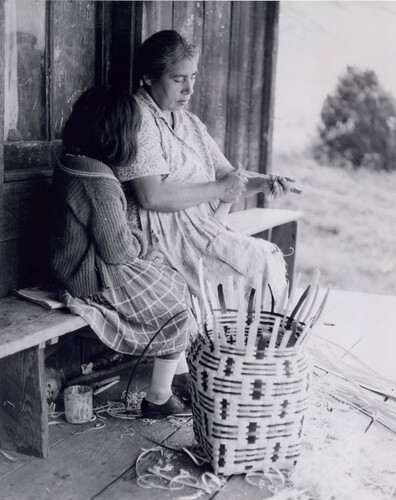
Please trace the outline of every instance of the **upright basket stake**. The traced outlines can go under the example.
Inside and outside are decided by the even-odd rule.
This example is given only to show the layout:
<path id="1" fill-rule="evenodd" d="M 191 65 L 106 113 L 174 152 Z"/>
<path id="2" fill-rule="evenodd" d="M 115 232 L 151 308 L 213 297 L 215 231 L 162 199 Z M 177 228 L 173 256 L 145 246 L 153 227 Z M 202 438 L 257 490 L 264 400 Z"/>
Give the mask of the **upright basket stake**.
<path id="1" fill-rule="evenodd" d="M 288 300 L 282 314 L 283 314 L 282 322 L 281 327 L 282 331 L 285 327 L 285 322 L 287 321 L 287 317 L 288 311 L 291 306 L 292 302 L 293 304 L 295 294 L 299 284 L 301 277 L 301 273 L 298 273 L 295 281 L 289 295 Z"/>
<path id="2" fill-rule="evenodd" d="M 304 312 L 307 306 L 310 302 L 312 297 L 314 294 L 320 278 L 321 273 L 317 268 L 314 272 L 314 274 L 310 284 L 310 288 L 304 304 L 301 308 L 299 313 L 297 314 L 296 318 L 296 322 L 298 323 Z"/>
<path id="3" fill-rule="evenodd" d="M 199 279 L 202 298 L 207 319 L 211 319 L 213 323 L 214 316 L 212 313 L 207 295 L 206 295 L 204 278 L 203 273 L 203 266 L 202 259 L 200 259 L 198 267 L 199 273 Z M 212 334 L 214 344 L 217 349 L 219 342 L 217 332 L 213 325 Z M 203 328 L 205 331 L 205 318 L 203 321 Z"/>
<path id="4" fill-rule="evenodd" d="M 233 275 L 230 275 L 227 280 L 228 302 L 229 300 L 229 309 L 237 309 L 234 286 L 234 279 Z"/>
<path id="5" fill-rule="evenodd" d="M 267 268 L 267 264 L 265 264 L 262 283 L 261 300 L 261 308 L 262 310 L 266 310 L 267 309 L 265 306 L 266 293 L 269 280 L 268 281 Z"/>
<path id="6" fill-rule="evenodd" d="M 280 343 L 280 348 L 286 348 L 289 341 L 292 333 L 293 333 L 293 330 L 290 328 L 288 328 L 284 330 L 283 336 Z"/>
<path id="7" fill-rule="evenodd" d="M 237 295 L 238 299 L 237 304 L 237 312 L 236 335 L 236 344 L 238 348 L 244 348 L 244 334 L 246 318 L 245 295 L 245 281 L 243 276 L 238 281 L 238 291 Z"/>
<path id="8" fill-rule="evenodd" d="M 316 286 L 316 287 L 314 296 L 311 304 L 307 312 L 304 317 L 300 320 L 304 323 L 306 323 L 311 314 L 312 311 L 317 300 L 320 288 L 318 283 Z"/>
<path id="9" fill-rule="evenodd" d="M 203 266 L 202 259 L 200 259 L 198 268 L 199 272 L 199 280 L 201 292 L 205 310 L 208 317 L 212 316 L 211 315 L 211 311 L 207 295 L 206 295 L 204 279 L 203 272 Z"/>
<path id="10" fill-rule="evenodd" d="M 329 295 L 330 289 L 327 289 L 326 293 L 319 307 L 317 312 L 310 322 L 308 320 L 301 335 L 296 344 L 301 345 L 307 342 L 312 333 L 312 331 L 313 327 L 318 320 L 321 315 L 323 311 Z"/>
<path id="11" fill-rule="evenodd" d="M 247 346 L 246 344 L 247 349 L 251 349 L 255 347 L 256 340 L 257 338 L 258 326 L 260 322 L 261 316 L 261 296 L 262 288 L 257 283 L 255 298 L 254 296 L 255 303 L 254 310 L 254 319 L 250 325 L 249 324 L 249 329 L 247 341 Z"/>
<path id="12" fill-rule="evenodd" d="M 277 339 L 280 327 L 281 321 L 281 317 L 277 316 L 275 320 L 269 343 L 268 348 L 270 352 L 275 349 Z"/>
<path id="13" fill-rule="evenodd" d="M 225 314 L 227 311 L 227 305 L 225 300 L 224 291 L 223 285 L 221 283 L 217 285 L 218 296 L 219 302 L 222 314 Z"/>
<path id="14" fill-rule="evenodd" d="M 217 319 L 215 324 L 215 319 L 216 315 L 214 313 L 213 315 L 213 327 L 218 333 L 220 340 L 221 345 L 226 343 L 226 337 L 224 327 L 221 322 L 217 322 Z M 220 313 L 220 305 L 216 295 L 213 289 L 212 285 L 208 279 L 207 282 L 207 286 L 212 306 L 213 309 L 217 309 Z M 216 329 L 214 325 L 217 325 Z"/>
<path id="15" fill-rule="evenodd" d="M 215 315 L 214 314 L 212 318 L 213 322 L 213 333 L 212 338 L 213 336 L 213 342 L 215 350 L 216 351 L 220 350 L 219 349 L 219 342 L 218 323 Z"/>

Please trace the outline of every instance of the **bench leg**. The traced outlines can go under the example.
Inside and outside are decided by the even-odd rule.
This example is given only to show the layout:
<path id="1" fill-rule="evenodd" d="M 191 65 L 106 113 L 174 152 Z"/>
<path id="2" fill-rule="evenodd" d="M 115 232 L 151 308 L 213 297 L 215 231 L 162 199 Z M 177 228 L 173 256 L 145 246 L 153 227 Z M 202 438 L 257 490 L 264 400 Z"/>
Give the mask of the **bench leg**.
<path id="1" fill-rule="evenodd" d="M 44 458 L 48 457 L 49 450 L 48 427 L 48 413 L 44 387 L 45 381 L 44 350 L 37 347 L 33 347 L 0 360 L 0 423 L 0 446 L 7 449 L 12 449 L 19 452 Z"/>

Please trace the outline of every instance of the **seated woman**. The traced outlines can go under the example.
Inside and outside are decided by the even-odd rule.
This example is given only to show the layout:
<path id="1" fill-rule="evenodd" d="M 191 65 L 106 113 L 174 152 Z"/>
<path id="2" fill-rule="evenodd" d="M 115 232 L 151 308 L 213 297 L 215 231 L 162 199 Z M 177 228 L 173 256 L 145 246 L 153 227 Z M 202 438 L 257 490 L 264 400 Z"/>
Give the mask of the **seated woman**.
<path id="1" fill-rule="evenodd" d="M 138 152 L 134 161 L 115 169 L 116 176 L 124 183 L 128 181 L 130 195 L 138 200 L 141 226 L 152 246 L 163 253 L 168 264 L 184 276 L 193 295 L 200 296 L 198 273 L 198 263 L 202 259 L 206 275 L 216 284 L 222 283 L 226 286 L 229 276 L 236 278 L 244 276 L 247 287 L 269 283 L 276 301 L 286 286 L 286 269 L 282 253 L 273 243 L 245 236 L 231 230 L 220 221 L 218 215 L 219 200 L 225 203 L 235 202 L 240 196 L 247 196 L 260 192 L 277 197 L 289 191 L 291 186 L 283 177 L 273 176 L 272 180 L 257 177 L 247 172 L 237 172 L 226 159 L 199 119 L 185 108 L 193 92 L 199 55 L 199 49 L 174 31 L 166 30 L 154 34 L 143 43 L 138 54 L 136 71 L 142 85 L 136 92 L 136 99 L 142 114 L 142 125 L 138 135 Z M 267 305 L 271 296 L 267 293 Z"/>
<path id="2" fill-rule="evenodd" d="M 190 299 L 185 282 L 181 275 L 156 260 L 146 260 L 154 255 L 145 255 L 147 242 L 142 232 L 129 230 L 126 215 L 126 201 L 121 186 L 111 169 L 130 163 L 136 156 L 136 136 L 140 123 L 140 114 L 135 102 L 126 92 L 112 88 L 92 88 L 83 93 L 75 104 L 64 129 L 63 140 L 64 152 L 55 169 L 53 180 L 53 201 L 52 269 L 61 294 L 61 298 L 72 312 L 84 318 L 101 340 L 109 347 L 121 353 L 140 355 L 150 342 L 149 355 L 155 357 L 150 388 L 142 403 L 141 410 L 144 417 L 154 418 L 166 415 L 186 413 L 185 404 L 172 395 L 172 387 L 187 399 L 189 399 L 187 366 L 184 352 L 189 336 L 196 331 L 196 323 L 189 309 Z"/>

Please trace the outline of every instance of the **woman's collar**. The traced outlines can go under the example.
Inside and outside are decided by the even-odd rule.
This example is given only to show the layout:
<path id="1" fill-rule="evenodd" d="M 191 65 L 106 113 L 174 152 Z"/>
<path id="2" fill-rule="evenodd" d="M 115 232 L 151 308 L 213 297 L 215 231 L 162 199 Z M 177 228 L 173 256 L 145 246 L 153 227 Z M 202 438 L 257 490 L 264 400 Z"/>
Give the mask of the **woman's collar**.
<path id="1" fill-rule="evenodd" d="M 143 87 L 139 87 L 139 88 L 136 92 L 136 96 L 140 98 L 156 115 L 163 119 L 168 123 L 166 116 L 163 110 L 159 107 L 151 96 Z M 174 121 L 173 126 L 173 130 L 177 130 L 180 125 L 181 119 L 180 112 L 176 111 L 172 112 Z"/>

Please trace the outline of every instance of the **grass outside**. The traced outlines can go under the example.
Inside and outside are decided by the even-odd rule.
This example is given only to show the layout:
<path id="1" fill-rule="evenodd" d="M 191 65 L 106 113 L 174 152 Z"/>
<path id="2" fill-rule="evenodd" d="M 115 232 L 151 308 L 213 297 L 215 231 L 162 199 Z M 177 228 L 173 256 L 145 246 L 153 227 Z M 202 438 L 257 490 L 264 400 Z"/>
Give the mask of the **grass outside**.
<path id="1" fill-rule="evenodd" d="M 305 214 L 299 225 L 297 253 L 297 272 L 302 272 L 300 287 L 308 284 L 316 267 L 323 273 L 320 282 L 321 286 L 344 290 L 381 294 L 396 295 L 396 172 L 372 172 L 364 169 L 354 170 L 320 165 L 312 159 L 302 155 L 291 156 L 278 154 L 273 157 L 272 172 L 294 177 L 305 192 L 301 195 L 288 194 L 288 196 L 270 203 L 270 208 L 282 208 L 302 210 Z"/>

